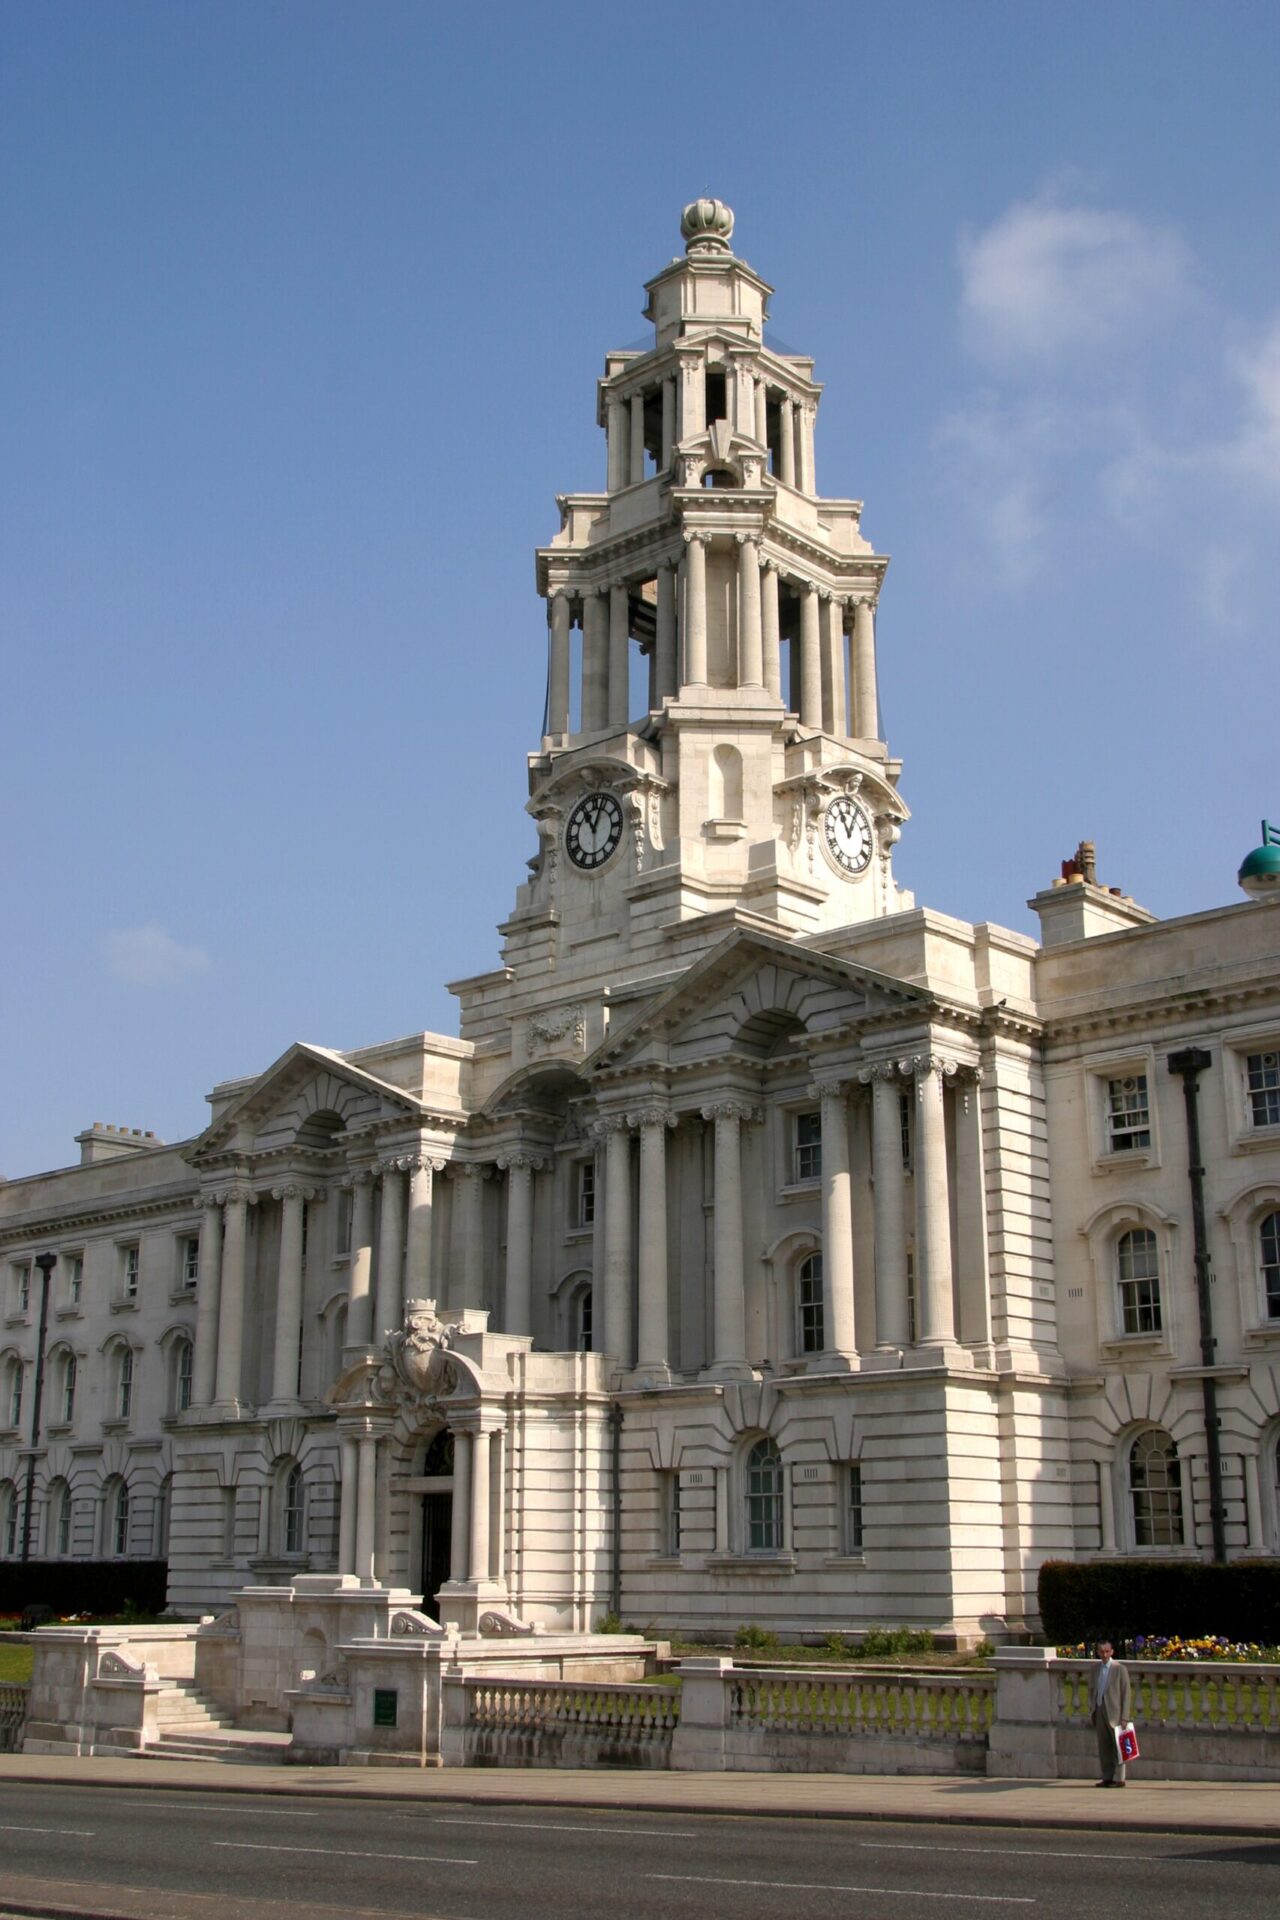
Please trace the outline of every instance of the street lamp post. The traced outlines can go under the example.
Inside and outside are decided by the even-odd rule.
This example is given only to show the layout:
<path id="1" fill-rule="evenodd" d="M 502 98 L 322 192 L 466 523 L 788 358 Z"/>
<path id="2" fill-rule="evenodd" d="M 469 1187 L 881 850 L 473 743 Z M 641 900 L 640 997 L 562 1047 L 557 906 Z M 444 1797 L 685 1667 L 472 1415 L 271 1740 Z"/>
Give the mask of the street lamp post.
<path id="1" fill-rule="evenodd" d="M 57 1256 L 49 1251 L 37 1256 L 34 1263 L 41 1273 L 42 1287 L 32 1404 L 31 1441 L 27 1459 L 24 1511 L 20 1557 L 23 1563 L 29 1562 L 30 1555 L 37 1452 L 40 1434 L 51 1274 L 57 1262 Z"/>

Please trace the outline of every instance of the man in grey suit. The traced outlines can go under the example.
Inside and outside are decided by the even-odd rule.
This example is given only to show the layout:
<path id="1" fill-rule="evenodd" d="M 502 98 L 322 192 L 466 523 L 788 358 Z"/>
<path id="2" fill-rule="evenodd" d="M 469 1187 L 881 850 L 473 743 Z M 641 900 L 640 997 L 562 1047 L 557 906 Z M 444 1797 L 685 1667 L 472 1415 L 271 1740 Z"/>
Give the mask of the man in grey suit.
<path id="1" fill-rule="evenodd" d="M 1126 1783 L 1124 1761 L 1120 1758 L 1115 1730 L 1131 1720 L 1131 1685 L 1129 1673 L 1124 1664 L 1113 1657 L 1113 1645 L 1104 1639 L 1098 1646 L 1098 1659 L 1090 1678 L 1090 1698 L 1093 1721 L 1096 1733 L 1102 1778 L 1095 1784 L 1100 1787 L 1124 1787 Z"/>

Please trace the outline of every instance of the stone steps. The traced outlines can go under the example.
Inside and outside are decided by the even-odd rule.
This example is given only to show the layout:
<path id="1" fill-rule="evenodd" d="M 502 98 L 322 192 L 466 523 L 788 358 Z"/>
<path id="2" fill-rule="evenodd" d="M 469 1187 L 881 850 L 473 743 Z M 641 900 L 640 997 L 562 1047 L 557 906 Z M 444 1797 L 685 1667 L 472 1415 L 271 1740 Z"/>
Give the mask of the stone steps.
<path id="1" fill-rule="evenodd" d="M 196 1760 L 242 1764 L 279 1765 L 293 1737 L 289 1733 L 224 1728 L 213 1731 L 163 1733 L 158 1742 L 135 1757 L 152 1759 Z"/>

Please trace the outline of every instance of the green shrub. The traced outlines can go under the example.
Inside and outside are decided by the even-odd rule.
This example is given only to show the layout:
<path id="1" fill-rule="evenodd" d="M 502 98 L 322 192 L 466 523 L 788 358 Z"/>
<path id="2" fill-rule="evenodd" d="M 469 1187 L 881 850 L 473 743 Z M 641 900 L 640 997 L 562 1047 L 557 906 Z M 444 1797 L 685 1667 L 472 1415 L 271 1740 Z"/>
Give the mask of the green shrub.
<path id="1" fill-rule="evenodd" d="M 599 1634 L 621 1634 L 624 1630 L 622 1620 L 616 1612 L 608 1611 L 599 1618 L 595 1623 L 593 1631 Z"/>
<path id="2" fill-rule="evenodd" d="M 736 1649 L 754 1652 L 770 1656 L 777 1656 L 781 1650 L 781 1643 L 777 1634 L 753 1623 L 741 1625 L 735 1633 L 734 1644 Z"/>
<path id="3" fill-rule="evenodd" d="M 903 1628 L 888 1629 L 873 1627 L 865 1631 L 858 1650 L 868 1657 L 900 1658 L 908 1655 L 933 1652 L 933 1637 L 930 1632 Z"/>
<path id="4" fill-rule="evenodd" d="M 1038 1576 L 1038 1604 L 1047 1642 L 1057 1645 L 1094 1642 L 1106 1636 L 1117 1643 L 1145 1635 L 1193 1637 L 1219 1635 L 1229 1640 L 1270 1644 L 1280 1642 L 1280 1561 L 1231 1562 L 1225 1565 L 1134 1559 L 1096 1562 L 1045 1561 Z"/>

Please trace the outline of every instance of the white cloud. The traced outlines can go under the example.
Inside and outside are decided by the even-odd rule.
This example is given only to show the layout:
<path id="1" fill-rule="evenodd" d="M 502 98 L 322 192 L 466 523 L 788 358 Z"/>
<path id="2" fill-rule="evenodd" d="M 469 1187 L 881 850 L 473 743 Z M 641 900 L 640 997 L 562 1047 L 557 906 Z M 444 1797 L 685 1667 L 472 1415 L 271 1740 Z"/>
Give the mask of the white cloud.
<path id="1" fill-rule="evenodd" d="M 159 925 L 151 924 L 136 928 L 112 931 L 105 936 L 106 954 L 111 970 L 117 979 L 131 985 L 169 985 L 208 971 L 211 965 L 209 955 L 199 946 L 182 944 Z"/>
<path id="2" fill-rule="evenodd" d="M 1023 362 L 1033 367 L 1058 365 L 1136 343 L 1183 305 L 1191 289 L 1191 258 L 1181 238 L 1170 230 L 1148 226 L 1121 212 L 1062 205 L 1047 197 L 1015 203 L 980 235 L 961 241 L 961 311 L 965 343 L 975 355 L 990 363 Z"/>
<path id="3" fill-rule="evenodd" d="M 1275 315 L 1254 347 L 1232 351 L 1228 368 L 1244 392 L 1244 408 L 1238 432 L 1220 452 L 1225 465 L 1246 480 L 1258 483 L 1268 494 L 1280 490 L 1280 314 Z"/>

